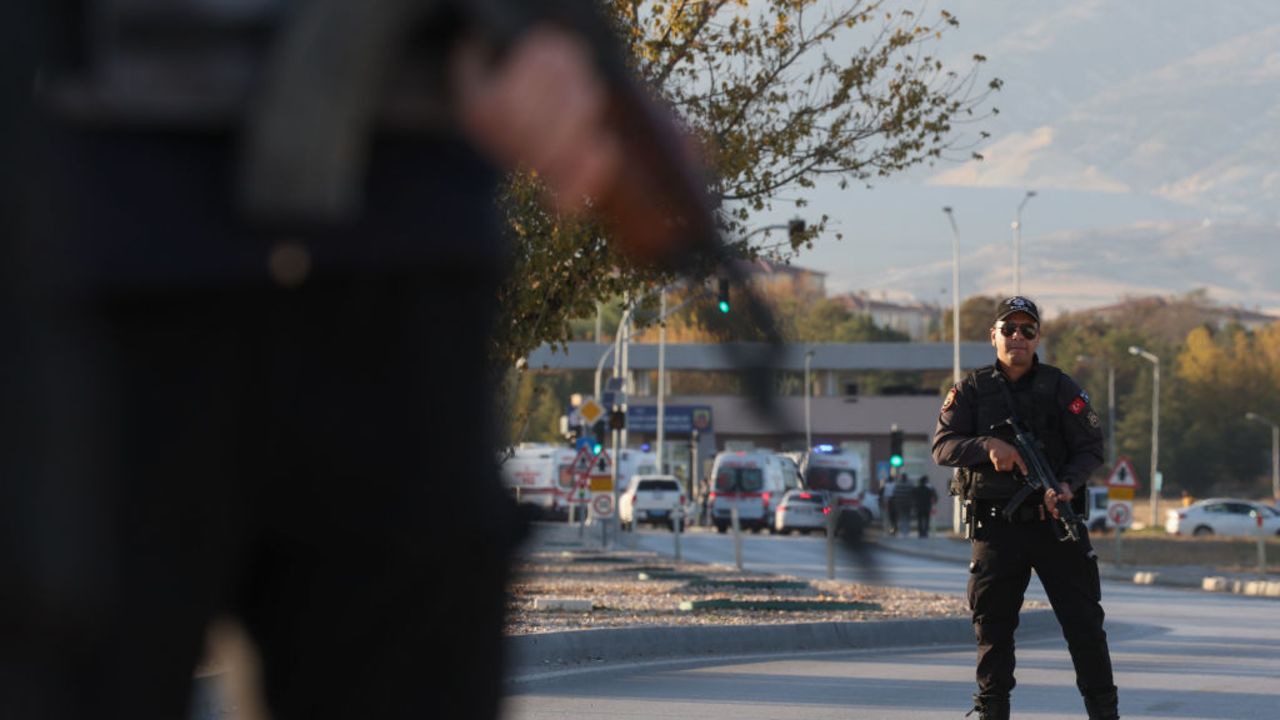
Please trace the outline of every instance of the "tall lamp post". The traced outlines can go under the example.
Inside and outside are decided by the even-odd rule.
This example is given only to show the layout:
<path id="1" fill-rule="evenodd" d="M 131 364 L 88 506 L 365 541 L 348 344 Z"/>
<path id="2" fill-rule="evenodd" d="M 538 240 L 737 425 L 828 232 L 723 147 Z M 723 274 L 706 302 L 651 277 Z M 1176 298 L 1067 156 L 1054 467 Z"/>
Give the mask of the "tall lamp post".
<path id="1" fill-rule="evenodd" d="M 947 216 L 953 230 L 953 258 L 952 281 L 953 323 L 953 381 L 958 384 L 961 380 L 960 351 L 959 271 L 959 234 L 952 207 L 946 206 L 942 210 Z"/>
<path id="2" fill-rule="evenodd" d="M 1011 225 L 1013 230 L 1014 250 L 1013 267 L 1014 265 L 1014 295 L 1021 295 L 1020 280 L 1020 257 L 1021 235 L 1021 214 L 1024 207 L 1037 193 L 1034 191 L 1027 191 L 1025 195 L 1015 211 L 1015 218 Z"/>
<path id="3" fill-rule="evenodd" d="M 815 352 L 811 349 L 805 352 L 804 361 L 804 410 L 805 416 L 806 452 L 812 451 L 813 445 L 811 427 L 811 382 L 810 378 L 811 368 L 811 362 Z"/>
<path id="4" fill-rule="evenodd" d="M 1249 412 L 1245 414 L 1246 419 L 1269 425 L 1272 431 L 1272 498 L 1280 502 L 1280 425 L 1265 417 L 1253 412 Z"/>
<path id="5" fill-rule="evenodd" d="M 1130 354 L 1144 358 L 1153 364 L 1152 432 L 1151 469 L 1151 521 L 1154 525 L 1159 523 L 1159 498 L 1157 490 L 1158 464 L 1159 403 L 1160 360 L 1157 356 L 1136 346 L 1130 346 L 1129 350 Z"/>

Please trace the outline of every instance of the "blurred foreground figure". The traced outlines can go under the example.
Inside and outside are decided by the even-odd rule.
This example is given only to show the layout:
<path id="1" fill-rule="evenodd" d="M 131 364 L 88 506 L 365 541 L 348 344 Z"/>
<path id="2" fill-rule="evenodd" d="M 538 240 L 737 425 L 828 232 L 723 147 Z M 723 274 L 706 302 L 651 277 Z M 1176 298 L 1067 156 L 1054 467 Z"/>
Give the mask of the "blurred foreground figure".
<path id="1" fill-rule="evenodd" d="M 209 618 L 225 612 L 242 620 L 261 655 L 263 691 L 274 718 L 495 717 L 500 692 L 503 589 L 517 522 L 497 479 L 486 345 L 506 252 L 493 198 L 502 166 L 537 169 L 563 209 L 596 195 L 604 207 L 652 207 L 622 186 L 623 142 L 606 118 L 608 87 L 578 35 L 540 23 L 499 38 L 502 48 L 471 46 L 472 17 L 431 3 L 252 0 L 233 2 L 8 0 L 3 11 L 6 184 L 0 311 L 0 718 L 182 718 Z M 617 228 L 651 244 L 632 249 L 645 258 L 670 237 L 617 211 Z"/>

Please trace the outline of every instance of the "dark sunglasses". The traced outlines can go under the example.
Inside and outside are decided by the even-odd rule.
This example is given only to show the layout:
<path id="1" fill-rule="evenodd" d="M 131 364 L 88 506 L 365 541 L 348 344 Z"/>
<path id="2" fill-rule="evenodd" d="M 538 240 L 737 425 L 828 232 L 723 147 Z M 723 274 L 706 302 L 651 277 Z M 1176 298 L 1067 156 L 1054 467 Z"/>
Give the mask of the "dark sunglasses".
<path id="1" fill-rule="evenodd" d="M 1016 323 L 1001 321 L 997 323 L 997 327 L 1002 335 L 1007 338 L 1013 336 L 1015 332 L 1020 332 L 1023 338 L 1028 340 L 1032 340 L 1036 338 L 1038 334 L 1038 328 L 1036 324 L 1030 323 Z"/>

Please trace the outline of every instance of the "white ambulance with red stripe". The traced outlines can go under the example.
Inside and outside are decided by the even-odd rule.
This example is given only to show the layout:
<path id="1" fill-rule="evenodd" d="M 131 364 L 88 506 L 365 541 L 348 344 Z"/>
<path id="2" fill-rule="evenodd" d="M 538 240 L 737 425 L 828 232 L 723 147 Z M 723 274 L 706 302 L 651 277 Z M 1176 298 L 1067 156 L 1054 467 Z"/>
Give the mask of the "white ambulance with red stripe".
<path id="1" fill-rule="evenodd" d="M 708 498 L 711 521 L 719 532 L 725 533 L 731 525 L 735 507 L 740 527 L 757 532 L 763 529 L 775 532 L 775 513 L 786 491 L 800 487 L 800 479 L 793 462 L 767 449 L 744 451 L 722 451 L 715 456 L 710 480 L 711 488 Z"/>
<path id="2" fill-rule="evenodd" d="M 573 463 L 577 453 L 574 449 L 562 446 L 538 443 L 522 443 L 513 450 L 511 454 L 500 466 L 504 484 L 518 502 L 538 507 L 548 517 L 565 517 L 568 511 L 569 501 L 575 486 Z"/>
<path id="3" fill-rule="evenodd" d="M 833 508 L 839 507 L 840 513 L 855 512 L 861 515 L 865 524 L 879 519 L 879 496 L 870 489 L 870 484 L 862 471 L 863 463 L 860 453 L 839 450 L 825 446 L 804 454 L 800 461 L 800 471 L 807 489 L 828 493 Z"/>

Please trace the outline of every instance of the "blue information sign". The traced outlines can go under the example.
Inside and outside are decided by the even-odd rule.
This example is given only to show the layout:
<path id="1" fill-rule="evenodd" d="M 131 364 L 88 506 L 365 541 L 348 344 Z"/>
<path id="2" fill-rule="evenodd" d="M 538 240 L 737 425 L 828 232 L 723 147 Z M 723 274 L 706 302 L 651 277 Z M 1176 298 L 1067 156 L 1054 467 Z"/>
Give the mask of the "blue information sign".
<path id="1" fill-rule="evenodd" d="M 674 435 L 688 435 L 695 429 L 702 433 L 710 432 L 713 428 L 711 407 L 702 405 L 693 406 L 667 405 L 664 409 L 664 433 Z M 633 405 L 628 407 L 627 425 L 630 431 L 645 433 L 657 433 L 657 406 L 637 406 Z"/>

